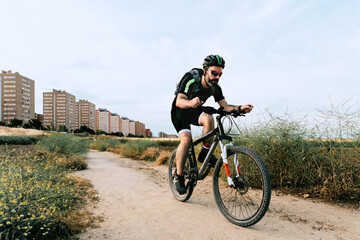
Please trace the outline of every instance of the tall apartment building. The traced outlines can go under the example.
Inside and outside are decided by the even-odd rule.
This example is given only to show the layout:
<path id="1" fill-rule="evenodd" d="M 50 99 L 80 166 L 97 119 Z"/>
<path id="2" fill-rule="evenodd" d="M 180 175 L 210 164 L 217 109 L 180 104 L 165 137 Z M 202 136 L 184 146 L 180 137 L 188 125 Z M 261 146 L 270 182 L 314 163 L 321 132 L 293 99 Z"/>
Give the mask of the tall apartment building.
<path id="1" fill-rule="evenodd" d="M 86 126 L 91 129 L 95 130 L 95 113 L 96 109 L 94 104 L 86 100 L 78 100 L 80 101 L 75 103 L 75 128 L 78 129 L 82 126 Z"/>
<path id="2" fill-rule="evenodd" d="M 129 130 L 130 134 L 131 134 L 135 136 L 141 136 L 145 137 L 145 125 L 142 123 L 138 121 L 132 121 L 131 119 L 130 124 L 130 132 Z"/>
<path id="3" fill-rule="evenodd" d="M 123 132 L 122 131 L 122 118 L 120 118 L 120 116 L 115 113 L 111 113 L 111 117 L 110 124 L 111 125 L 110 129 L 111 133 Z"/>
<path id="4" fill-rule="evenodd" d="M 53 89 L 53 92 L 43 92 L 43 113 L 44 121 L 43 123 L 44 127 L 53 127 L 57 130 L 59 126 L 66 126 L 66 128 L 70 130 L 74 130 L 76 126 L 75 125 L 75 107 L 76 97 L 73 95 L 65 91 L 57 90 Z"/>
<path id="5" fill-rule="evenodd" d="M 158 135 L 159 138 L 166 138 L 169 136 L 167 134 L 163 132 L 159 132 Z"/>
<path id="6" fill-rule="evenodd" d="M 11 70 L 5 71 L 3 70 L 0 74 L 0 121 L 10 122 L 10 120 L 15 118 L 27 122 L 31 119 L 35 119 L 35 84 L 34 80 L 32 80 L 19 74 L 18 72 L 13 73 Z"/>
<path id="7" fill-rule="evenodd" d="M 145 124 L 142 123 L 138 121 L 135 121 L 135 136 L 141 136 L 145 137 L 146 135 L 145 128 Z"/>
<path id="8" fill-rule="evenodd" d="M 129 124 L 130 124 L 129 134 L 136 136 L 135 135 L 135 121 L 131 120 L 130 120 Z"/>
<path id="9" fill-rule="evenodd" d="M 111 132 L 111 112 L 109 111 L 105 108 L 100 108 L 95 111 L 95 129 L 97 130 L 101 130 L 106 132 L 109 133 Z"/>
<path id="10" fill-rule="evenodd" d="M 128 136 L 130 133 L 130 120 L 127 118 L 122 118 L 122 134 L 123 132 L 124 136 Z"/>
<path id="11" fill-rule="evenodd" d="M 153 137 L 153 135 L 150 129 L 145 129 L 145 137 L 153 138 L 151 137 Z"/>

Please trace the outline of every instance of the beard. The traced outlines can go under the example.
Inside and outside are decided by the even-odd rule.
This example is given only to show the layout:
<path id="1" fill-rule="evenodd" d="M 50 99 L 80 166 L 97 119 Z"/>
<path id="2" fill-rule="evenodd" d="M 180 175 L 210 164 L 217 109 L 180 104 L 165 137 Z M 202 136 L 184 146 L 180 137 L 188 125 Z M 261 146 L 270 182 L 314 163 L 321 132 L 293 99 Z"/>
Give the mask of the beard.
<path id="1" fill-rule="evenodd" d="M 217 85 L 218 81 L 217 79 L 210 79 L 210 76 L 207 76 L 207 78 L 205 82 L 206 82 L 206 83 L 209 87 L 213 87 Z"/>

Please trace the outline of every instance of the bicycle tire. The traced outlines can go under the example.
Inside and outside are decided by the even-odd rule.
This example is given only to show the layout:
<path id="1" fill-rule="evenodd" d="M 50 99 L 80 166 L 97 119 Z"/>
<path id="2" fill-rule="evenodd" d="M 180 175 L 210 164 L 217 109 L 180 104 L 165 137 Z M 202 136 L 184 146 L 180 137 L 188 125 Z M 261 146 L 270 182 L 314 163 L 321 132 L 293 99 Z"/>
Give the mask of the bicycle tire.
<path id="1" fill-rule="evenodd" d="M 169 183 L 171 191 L 174 197 L 179 201 L 184 202 L 188 200 L 191 196 L 193 192 L 194 186 L 190 184 L 187 183 L 189 183 L 190 175 L 190 169 L 194 167 L 194 163 L 192 159 L 188 154 L 183 171 L 185 175 L 185 185 L 188 185 L 186 193 L 182 195 L 180 195 L 176 189 L 175 185 L 173 180 L 174 180 L 173 174 L 176 173 L 176 161 L 175 163 L 176 150 L 174 150 L 169 160 L 169 168 L 168 172 L 169 178 Z"/>
<path id="2" fill-rule="evenodd" d="M 227 181 L 222 157 L 218 160 L 214 170 L 213 179 L 213 191 L 216 202 L 222 214 L 231 222 L 239 226 L 246 227 L 253 225 L 260 221 L 265 214 L 270 203 L 271 195 L 271 186 L 269 173 L 264 163 L 258 154 L 246 147 L 242 146 L 233 146 L 228 149 L 228 164 L 231 175 L 236 187 L 230 187 Z M 233 159 L 236 152 L 241 170 L 241 175 L 237 177 Z"/>

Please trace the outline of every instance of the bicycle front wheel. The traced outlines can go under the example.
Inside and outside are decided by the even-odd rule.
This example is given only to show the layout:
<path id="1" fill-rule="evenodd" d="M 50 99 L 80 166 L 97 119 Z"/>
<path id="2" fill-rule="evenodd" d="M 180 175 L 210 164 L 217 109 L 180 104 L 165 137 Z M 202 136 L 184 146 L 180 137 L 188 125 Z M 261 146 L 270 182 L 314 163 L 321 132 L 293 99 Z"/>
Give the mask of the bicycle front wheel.
<path id="1" fill-rule="evenodd" d="M 256 224 L 265 214 L 269 206 L 271 195 L 271 191 L 270 178 L 266 166 L 259 156 L 249 148 L 242 146 L 235 146 L 228 149 L 228 164 L 230 175 L 233 185 L 229 185 L 225 169 L 222 158 L 219 159 L 214 169 L 213 184 L 214 197 L 219 208 L 223 215 L 231 222 L 237 225 L 244 227 L 250 226 Z M 241 174 L 237 174 L 234 158 L 236 153 Z"/>
<path id="2" fill-rule="evenodd" d="M 191 184 L 190 179 L 191 168 L 193 168 L 194 164 L 190 156 L 187 157 L 183 171 L 185 179 L 185 186 L 187 186 L 187 190 L 185 194 L 181 195 L 178 192 L 174 183 L 174 175 L 177 171 L 176 166 L 175 155 L 176 157 L 176 150 L 174 150 L 170 158 L 169 163 L 168 176 L 169 174 L 169 183 L 171 191 L 174 197 L 179 201 L 184 202 L 188 200 L 191 196 L 194 188 L 195 187 Z"/>

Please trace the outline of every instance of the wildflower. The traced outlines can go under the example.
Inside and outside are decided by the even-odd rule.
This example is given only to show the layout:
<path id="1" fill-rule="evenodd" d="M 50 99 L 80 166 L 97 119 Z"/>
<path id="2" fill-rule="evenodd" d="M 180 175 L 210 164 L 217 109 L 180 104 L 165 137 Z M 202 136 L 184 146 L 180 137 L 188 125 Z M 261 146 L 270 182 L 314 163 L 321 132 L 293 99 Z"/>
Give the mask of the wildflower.
<path id="1" fill-rule="evenodd" d="M 11 212 L 14 213 L 17 211 L 14 209 L 13 208 Z"/>

